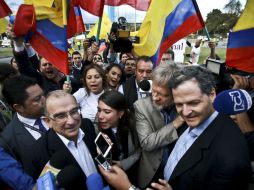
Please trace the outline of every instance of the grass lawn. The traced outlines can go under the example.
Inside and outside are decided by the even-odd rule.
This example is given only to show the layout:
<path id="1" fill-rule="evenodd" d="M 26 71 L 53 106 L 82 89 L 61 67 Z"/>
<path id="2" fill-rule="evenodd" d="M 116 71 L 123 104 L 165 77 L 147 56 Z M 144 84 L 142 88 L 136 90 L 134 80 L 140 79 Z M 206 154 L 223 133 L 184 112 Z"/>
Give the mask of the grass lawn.
<path id="1" fill-rule="evenodd" d="M 199 59 L 199 63 L 204 63 L 205 59 L 207 59 L 208 55 L 209 57 L 210 52 L 210 48 L 206 47 L 201 47 L 201 51 Z M 219 56 L 221 60 L 225 60 L 226 56 L 226 48 L 216 48 L 216 54 L 218 54 L 218 56 Z M 192 48 L 188 47 L 186 49 L 186 53 L 185 51 L 186 54 L 190 53 L 191 49 Z M 188 58 L 186 56 L 185 58 L 185 62 L 188 62 Z"/>
<path id="2" fill-rule="evenodd" d="M 210 53 L 210 49 L 207 47 L 201 47 L 201 53 L 199 58 L 199 62 L 202 63 L 204 63 L 204 61 L 208 56 Z M 1 46 L 0 51 L 0 58 L 9 57 L 13 56 L 12 55 L 12 49 L 10 48 L 2 48 Z M 218 48 L 217 47 L 216 52 L 219 56 L 222 59 L 220 60 L 225 60 L 226 54 L 226 48 Z M 191 49 L 191 48 L 188 47 L 187 46 L 185 54 L 190 53 Z M 186 56 L 185 59 L 186 63 L 188 60 L 188 59 Z"/>
<path id="3" fill-rule="evenodd" d="M 11 57 L 13 56 L 12 49 L 13 48 L 6 48 L 0 47 L 0 58 Z"/>

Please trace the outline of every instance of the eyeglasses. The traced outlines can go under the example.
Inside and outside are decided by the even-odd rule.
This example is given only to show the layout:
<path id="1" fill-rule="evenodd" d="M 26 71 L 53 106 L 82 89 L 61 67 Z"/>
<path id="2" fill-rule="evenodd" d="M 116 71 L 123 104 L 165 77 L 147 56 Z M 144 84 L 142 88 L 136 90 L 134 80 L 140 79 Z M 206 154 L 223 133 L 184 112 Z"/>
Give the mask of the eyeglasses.
<path id="1" fill-rule="evenodd" d="M 63 123 L 67 121 L 68 117 L 69 116 L 73 118 L 74 119 L 78 119 L 80 116 L 80 111 L 79 107 L 76 107 L 74 108 L 68 112 L 63 112 L 54 114 L 52 117 L 48 116 L 47 117 L 54 121 L 58 122 L 59 123 Z"/>
<path id="2" fill-rule="evenodd" d="M 99 57 L 94 57 L 93 60 L 96 61 L 100 61 L 103 60 Z"/>

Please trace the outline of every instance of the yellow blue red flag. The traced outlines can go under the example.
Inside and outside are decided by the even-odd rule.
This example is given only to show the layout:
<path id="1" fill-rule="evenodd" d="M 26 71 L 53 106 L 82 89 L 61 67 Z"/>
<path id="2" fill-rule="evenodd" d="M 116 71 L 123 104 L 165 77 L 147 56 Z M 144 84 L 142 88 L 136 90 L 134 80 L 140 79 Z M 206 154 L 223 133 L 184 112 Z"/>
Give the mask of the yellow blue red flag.
<path id="1" fill-rule="evenodd" d="M 254 0 L 248 0 L 246 4 L 245 8 L 242 14 L 234 27 L 232 32 L 229 33 L 228 44 L 226 56 L 226 65 L 229 67 L 237 69 L 243 71 L 247 72 L 254 73 L 254 53 L 253 55 L 254 49 L 254 24 L 253 20 L 254 16 Z"/>
<path id="2" fill-rule="evenodd" d="M 109 18 L 107 14 L 104 12 L 102 17 L 102 21 L 101 26 L 100 37 L 98 38 L 103 39 L 107 39 L 108 37 L 108 33 L 110 33 L 110 29 L 111 29 L 112 22 Z M 98 20 L 96 23 L 91 29 L 87 36 L 89 38 L 93 37 L 91 36 L 96 36 L 98 28 Z"/>
<path id="3" fill-rule="evenodd" d="M 41 56 L 45 58 L 52 63 L 61 71 L 66 74 L 68 74 L 68 51 L 67 38 L 73 36 L 77 32 L 76 21 L 76 17 L 74 8 L 74 4 L 70 4 L 70 2 L 66 0 L 47 0 L 43 1 L 35 0 L 25 0 L 26 4 L 21 5 L 16 15 L 14 26 L 14 31 L 17 36 L 21 35 L 25 36 L 32 46 Z M 71 26 L 67 29 L 67 23 Z"/>
<path id="4" fill-rule="evenodd" d="M 140 37 L 140 44 L 134 44 L 134 52 L 138 55 L 146 55 L 151 57 L 154 63 L 154 66 L 158 65 L 160 58 L 165 51 L 176 42 L 186 36 L 204 27 L 204 23 L 201 15 L 199 9 L 195 0 L 172 0 L 168 1 L 162 0 L 152 0 L 146 16 L 137 35 Z"/>

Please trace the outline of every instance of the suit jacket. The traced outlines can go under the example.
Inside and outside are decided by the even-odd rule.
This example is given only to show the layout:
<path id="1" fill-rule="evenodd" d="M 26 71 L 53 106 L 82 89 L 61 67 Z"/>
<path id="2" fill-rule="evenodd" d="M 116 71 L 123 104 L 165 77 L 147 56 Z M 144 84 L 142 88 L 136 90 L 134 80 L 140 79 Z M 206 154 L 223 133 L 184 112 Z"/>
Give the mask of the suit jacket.
<path id="1" fill-rule="evenodd" d="M 136 80 L 135 76 L 130 77 L 123 85 L 123 89 L 124 95 L 125 96 L 128 103 L 128 105 L 131 111 L 134 111 L 133 105 L 136 100 L 138 100 L 137 90 L 136 85 Z"/>
<path id="2" fill-rule="evenodd" d="M 55 152 L 60 151 L 64 151 L 69 159 L 67 165 L 76 165 L 82 170 L 78 163 L 71 153 L 56 133 L 53 129 L 49 129 L 46 134 L 39 139 L 37 141 L 35 145 L 32 149 L 32 154 L 30 154 L 30 166 L 26 167 L 25 170 L 27 173 L 35 179 L 37 179 L 40 174 L 42 170 L 46 164 L 54 154 Z M 89 119 L 83 119 L 82 122 L 81 126 L 81 130 L 85 133 L 83 140 L 88 148 L 92 158 L 95 158 L 97 155 L 96 147 L 94 141 L 96 136 L 94 127 L 92 123 Z M 82 177 L 83 178 L 85 183 L 85 181 L 86 177 L 84 173 Z M 97 165 L 96 163 L 95 166 Z"/>
<path id="3" fill-rule="evenodd" d="M 245 189 L 251 174 L 249 158 L 247 145 L 243 136 L 239 129 L 229 117 L 219 114 L 215 119 L 197 139 L 182 157 L 176 166 L 169 180 L 169 183 L 173 188 L 175 190 L 241 190 Z"/>
<path id="4" fill-rule="evenodd" d="M 1 134 L 1 141 L 2 147 L 4 147 L 6 151 L 7 152 L 19 162 L 23 165 L 29 164 L 28 158 L 29 159 L 28 153 L 30 150 L 30 148 L 36 141 L 32 135 L 26 130 L 23 123 L 18 119 L 17 114 L 15 114 L 11 122 L 6 126 L 4 130 Z"/>
<path id="5" fill-rule="evenodd" d="M 151 181 L 159 167 L 162 161 L 163 149 L 166 145 L 168 145 L 178 138 L 177 132 L 171 123 L 167 125 L 164 124 L 164 119 L 161 113 L 157 108 L 153 106 L 152 99 L 151 97 L 145 97 L 147 98 L 140 99 L 134 103 L 135 112 L 136 120 L 136 127 L 139 138 L 140 143 L 142 150 L 140 163 L 138 171 L 138 187 L 145 188 Z"/>

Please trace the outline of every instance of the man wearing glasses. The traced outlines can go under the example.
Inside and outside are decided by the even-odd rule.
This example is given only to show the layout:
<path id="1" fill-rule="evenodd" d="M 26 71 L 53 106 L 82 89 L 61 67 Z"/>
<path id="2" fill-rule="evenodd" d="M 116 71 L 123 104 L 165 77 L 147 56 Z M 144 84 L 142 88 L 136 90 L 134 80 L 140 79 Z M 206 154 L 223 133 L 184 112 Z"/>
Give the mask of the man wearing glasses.
<path id="1" fill-rule="evenodd" d="M 139 167 L 138 172 L 138 186 L 142 189 L 148 186 L 153 179 L 155 179 L 161 174 L 158 174 L 159 168 L 163 168 L 165 166 L 167 159 L 169 155 L 168 145 L 177 139 L 178 135 L 176 130 L 183 124 L 183 120 L 176 115 L 175 105 L 174 107 L 172 94 L 168 86 L 168 82 L 172 75 L 175 71 L 179 70 L 179 66 L 175 64 L 171 63 L 164 63 L 166 64 L 161 64 L 153 71 L 152 76 L 152 97 L 148 97 L 141 99 L 134 103 L 135 112 L 136 120 L 136 128 L 138 133 L 139 139 L 142 149 L 142 153 Z"/>
<path id="2" fill-rule="evenodd" d="M 34 147 L 32 158 L 32 164 L 31 168 L 35 167 L 36 172 L 28 171 L 27 172 L 36 179 L 45 165 L 51 158 L 54 153 L 58 151 L 65 151 L 69 158 L 67 165 L 75 165 L 79 167 L 83 172 L 84 176 L 82 178 L 84 182 L 86 177 L 95 172 L 97 172 L 96 166 L 94 163 L 93 159 L 97 155 L 96 151 L 96 147 L 94 141 L 96 137 L 94 127 L 89 119 L 81 119 L 78 104 L 73 96 L 61 90 L 50 92 L 46 99 L 46 113 L 45 120 L 48 125 L 50 129 L 45 135 L 44 137 L 40 138 Z"/>

